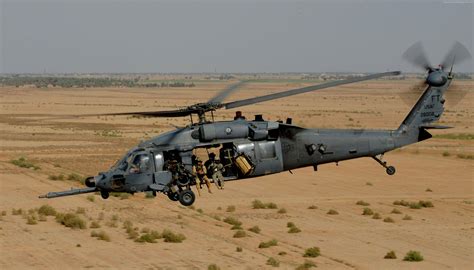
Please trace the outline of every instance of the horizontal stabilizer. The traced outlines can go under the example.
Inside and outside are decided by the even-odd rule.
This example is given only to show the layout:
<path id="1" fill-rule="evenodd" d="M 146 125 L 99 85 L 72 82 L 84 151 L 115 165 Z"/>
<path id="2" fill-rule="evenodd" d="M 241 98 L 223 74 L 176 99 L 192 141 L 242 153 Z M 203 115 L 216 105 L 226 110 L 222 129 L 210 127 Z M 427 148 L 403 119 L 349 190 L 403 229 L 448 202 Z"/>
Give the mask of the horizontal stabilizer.
<path id="1" fill-rule="evenodd" d="M 454 127 L 448 126 L 432 125 L 423 125 L 421 126 L 420 127 L 420 128 L 427 129 L 449 129 Z"/>

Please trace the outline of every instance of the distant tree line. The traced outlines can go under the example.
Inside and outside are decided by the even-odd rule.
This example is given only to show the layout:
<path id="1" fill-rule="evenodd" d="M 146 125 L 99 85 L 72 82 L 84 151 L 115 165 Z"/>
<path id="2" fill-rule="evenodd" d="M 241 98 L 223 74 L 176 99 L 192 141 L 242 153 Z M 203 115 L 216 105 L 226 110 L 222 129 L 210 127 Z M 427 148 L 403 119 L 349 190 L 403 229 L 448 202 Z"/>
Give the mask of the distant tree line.
<path id="1" fill-rule="evenodd" d="M 34 86 L 38 88 L 58 87 L 65 88 L 90 88 L 94 87 L 98 88 L 103 87 L 145 87 L 149 88 L 154 87 L 195 87 L 195 83 L 187 83 L 174 81 L 170 82 L 152 83 L 142 82 L 138 79 L 124 79 L 102 78 L 67 77 L 58 77 L 36 76 L 24 76 L 12 75 L 10 76 L 0 76 L 0 86 L 13 86 L 17 87 L 24 86 Z"/>

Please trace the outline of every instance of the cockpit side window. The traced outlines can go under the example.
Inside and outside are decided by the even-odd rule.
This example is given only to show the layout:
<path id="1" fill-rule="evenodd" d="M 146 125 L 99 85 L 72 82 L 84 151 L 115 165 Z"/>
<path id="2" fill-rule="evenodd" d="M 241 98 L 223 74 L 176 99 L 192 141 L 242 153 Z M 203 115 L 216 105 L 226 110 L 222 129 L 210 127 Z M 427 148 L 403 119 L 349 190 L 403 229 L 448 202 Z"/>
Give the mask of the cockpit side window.
<path id="1" fill-rule="evenodd" d="M 141 173 L 145 172 L 149 170 L 151 166 L 151 160 L 149 155 L 147 154 L 138 154 L 131 160 L 129 169 L 130 173 Z"/>

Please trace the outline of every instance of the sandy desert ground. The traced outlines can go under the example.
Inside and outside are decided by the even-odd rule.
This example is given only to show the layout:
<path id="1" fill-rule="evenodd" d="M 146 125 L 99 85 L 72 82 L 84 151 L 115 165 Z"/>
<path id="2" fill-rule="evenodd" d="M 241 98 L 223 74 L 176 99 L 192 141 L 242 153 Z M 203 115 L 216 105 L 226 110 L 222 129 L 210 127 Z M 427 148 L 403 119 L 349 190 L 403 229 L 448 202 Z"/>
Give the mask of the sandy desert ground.
<path id="1" fill-rule="evenodd" d="M 149 200 L 143 193 L 128 197 L 112 197 L 104 201 L 97 195 L 84 195 L 54 199 L 38 199 L 38 195 L 80 186 L 79 182 L 50 180 L 51 176 L 77 174 L 85 176 L 106 170 L 128 149 L 146 138 L 188 123 L 188 119 L 161 119 L 122 117 L 63 117 L 72 114 L 88 114 L 168 109 L 206 100 L 231 82 L 201 82 L 194 88 L 118 89 L 0 88 L 0 211 L 4 211 L 0 221 L 0 269 L 37 269 L 205 269 L 213 263 L 223 269 L 273 269 L 266 261 L 271 257 L 280 262 L 280 269 L 294 269 L 307 261 L 314 262 L 319 269 L 474 269 L 474 211 L 473 174 L 474 94 L 472 81 L 457 81 L 458 86 L 470 91 L 454 108 L 447 102 L 447 110 L 442 118 L 442 123 L 456 128 L 431 132 L 441 136 L 386 154 L 386 160 L 397 168 L 396 176 L 388 176 L 383 168 L 369 158 L 365 158 L 321 166 L 317 172 L 309 168 L 259 178 L 227 183 L 225 190 L 214 190 L 214 194 L 203 193 L 192 208 L 185 208 L 161 195 Z M 277 120 L 292 116 L 295 124 L 310 127 L 395 129 L 411 108 L 400 99 L 398 94 L 414 85 L 415 81 L 371 81 L 245 107 L 241 109 L 250 119 L 254 113 L 263 113 L 266 119 Z M 126 221 L 131 221 L 135 227 L 161 231 L 165 228 L 187 236 L 183 243 L 167 243 L 160 239 L 155 243 L 139 243 L 129 238 L 122 225 Z M 52 215 L 34 225 L 27 224 L 31 212 L 45 204 L 52 206 L 59 212 L 76 212 L 89 226 L 85 229 L 72 229 L 59 224 Z M 251 83 L 229 99 L 245 98 L 305 85 L 300 82 L 269 81 Z M 235 217 L 241 221 L 248 237 L 235 238 L 232 226 L 222 221 L 226 217 Z M 393 205 L 395 200 L 417 201 L 431 201 L 435 207 L 418 209 Z M 424 258 L 423 262 L 407 262 L 402 259 L 409 250 L 420 251 Z M 37 170 L 17 167 L 10 162 L 21 157 L 41 168 Z M 254 199 L 277 204 L 278 209 L 252 209 Z M 322 255 L 315 258 L 303 257 L 305 249 L 319 246 Z M 110 237 L 110 242 L 91 237 L 91 232 L 104 230 Z M 380 214 L 381 220 L 361 214 L 365 206 Z M 260 242 L 277 239 L 279 245 L 268 248 L 258 248 Z M 217 120 L 232 118 L 234 110 L 217 112 Z M 293 222 L 302 232 L 288 233 L 287 222 Z M 396 251 L 397 259 L 383 259 L 390 250 Z M 246 229 L 256 225 L 262 230 L 259 234 Z M 88 228 L 93 221 L 99 222 L 101 229 Z M 22 209 L 24 214 L 12 215 L 14 210 Z M 370 206 L 356 205 L 359 200 L 367 202 Z M 327 215 L 330 209 L 336 210 L 339 215 Z M 228 206 L 235 206 L 235 211 L 227 212 Z M 388 217 L 392 218 L 394 223 L 382 221 Z M 390 213 L 395 207 L 401 214 Z M 277 213 L 283 207 L 287 213 Z M 413 220 L 403 220 L 408 214 Z"/>

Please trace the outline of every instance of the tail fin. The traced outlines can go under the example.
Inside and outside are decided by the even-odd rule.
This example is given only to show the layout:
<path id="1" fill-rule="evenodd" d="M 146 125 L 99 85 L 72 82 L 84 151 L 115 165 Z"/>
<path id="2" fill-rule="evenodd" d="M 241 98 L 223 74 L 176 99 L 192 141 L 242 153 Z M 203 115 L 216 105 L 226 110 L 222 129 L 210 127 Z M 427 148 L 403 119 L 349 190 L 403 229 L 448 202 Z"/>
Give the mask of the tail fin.
<path id="1" fill-rule="evenodd" d="M 432 125 L 433 123 L 438 121 L 444 111 L 444 104 L 445 102 L 444 95 L 450 85 L 453 78 L 449 77 L 446 83 L 442 86 L 428 86 L 412 109 L 401 124 L 397 130 L 398 135 L 398 145 L 401 146 L 411 144 L 420 141 L 428 139 L 432 137 L 430 133 L 425 129 L 440 128 L 447 128 L 449 127 L 437 126 Z"/>
<path id="2" fill-rule="evenodd" d="M 449 87 L 451 82 L 451 78 L 449 78 L 446 83 L 442 86 L 438 87 L 432 86 L 428 86 L 422 95 L 406 117 L 398 129 L 399 132 L 406 132 L 412 129 L 418 129 L 424 127 L 430 126 L 433 122 L 437 122 L 440 118 L 444 110 L 444 94 Z"/>

